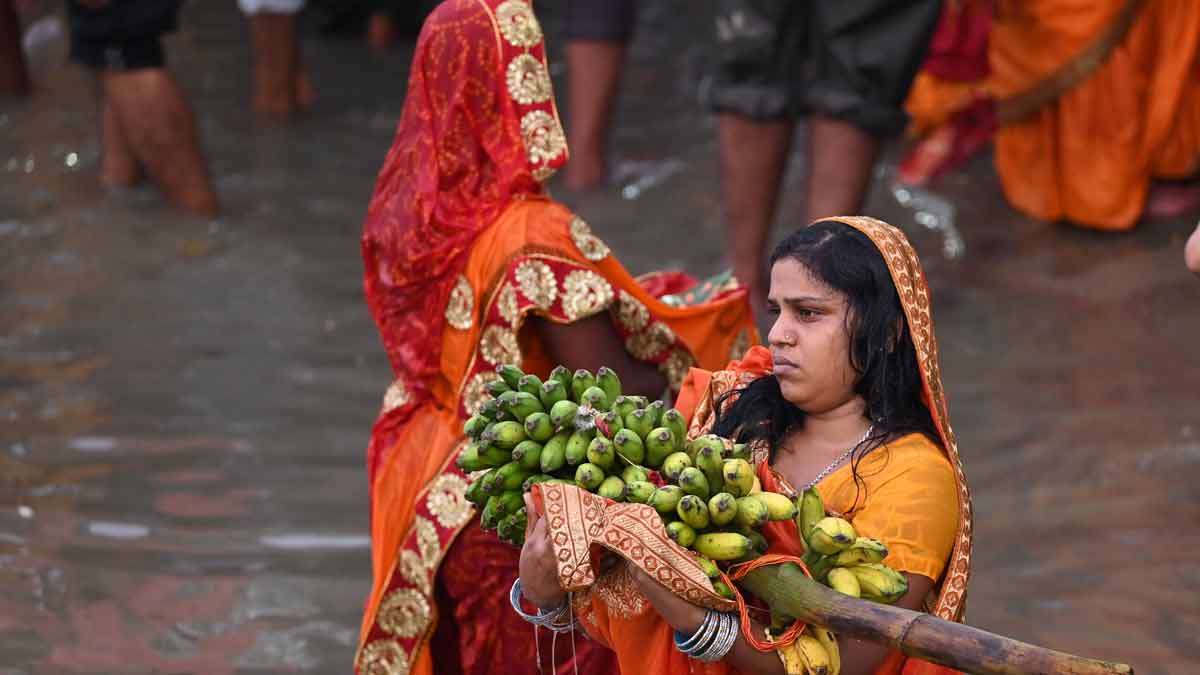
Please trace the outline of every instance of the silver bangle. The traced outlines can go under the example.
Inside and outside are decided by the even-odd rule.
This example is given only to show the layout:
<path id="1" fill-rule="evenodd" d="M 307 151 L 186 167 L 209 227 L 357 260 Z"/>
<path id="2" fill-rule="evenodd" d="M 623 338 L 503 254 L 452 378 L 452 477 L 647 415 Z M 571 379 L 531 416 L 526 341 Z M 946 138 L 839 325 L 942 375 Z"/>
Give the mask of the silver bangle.
<path id="1" fill-rule="evenodd" d="M 677 631 L 675 635 L 675 645 L 678 650 L 690 656 L 709 644 L 719 628 L 719 617 L 717 613 L 710 610 L 705 615 L 700 627 L 689 637 Z"/>
<path id="2" fill-rule="evenodd" d="M 725 657 L 733 647 L 740 632 L 739 620 L 737 615 L 710 610 L 701 625 L 690 638 L 677 631 L 675 635 L 675 646 L 682 652 L 690 657 L 706 662 L 716 662 Z"/>
<path id="3" fill-rule="evenodd" d="M 740 632 L 739 618 L 734 614 L 720 613 L 720 626 L 716 635 L 706 649 L 694 655 L 697 660 L 708 662 L 715 662 L 724 658 L 732 649 Z"/>
<path id="4" fill-rule="evenodd" d="M 544 611 L 539 608 L 536 615 L 527 613 L 521 607 L 522 587 L 519 577 L 514 583 L 510 591 L 510 603 L 517 614 L 524 620 L 536 626 L 544 627 L 554 632 L 568 632 L 578 625 L 578 620 L 573 615 L 569 598 L 564 600 L 563 604 L 556 609 Z M 565 616 L 566 621 L 562 621 Z"/>

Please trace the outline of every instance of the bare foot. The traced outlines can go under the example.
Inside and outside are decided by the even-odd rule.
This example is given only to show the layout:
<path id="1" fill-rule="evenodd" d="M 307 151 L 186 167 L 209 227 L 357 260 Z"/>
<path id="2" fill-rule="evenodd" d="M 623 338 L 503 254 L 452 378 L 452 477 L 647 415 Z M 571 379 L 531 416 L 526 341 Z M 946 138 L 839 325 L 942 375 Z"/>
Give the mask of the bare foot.
<path id="1" fill-rule="evenodd" d="M 367 29 L 367 42 L 372 49 L 382 51 L 390 48 L 395 41 L 398 31 L 394 20 L 389 14 L 382 12 L 376 12 L 369 17 Z"/>
<path id="2" fill-rule="evenodd" d="M 1200 275 L 1200 224 L 1189 238 L 1185 246 L 1185 262 L 1188 268 L 1199 277 Z"/>
<path id="3" fill-rule="evenodd" d="M 1156 218 L 1176 218 L 1200 208 L 1200 180 L 1173 182 L 1155 182 L 1151 184 L 1144 213 L 1147 217 Z"/>

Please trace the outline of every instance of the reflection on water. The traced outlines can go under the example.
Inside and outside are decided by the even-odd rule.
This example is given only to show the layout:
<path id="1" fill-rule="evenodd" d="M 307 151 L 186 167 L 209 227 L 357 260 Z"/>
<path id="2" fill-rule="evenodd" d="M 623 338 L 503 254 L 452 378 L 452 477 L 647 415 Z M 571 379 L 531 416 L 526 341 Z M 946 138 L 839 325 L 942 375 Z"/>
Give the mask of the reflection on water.
<path id="1" fill-rule="evenodd" d="M 370 572 L 363 449 L 389 370 L 361 296 L 357 235 L 376 173 L 391 139 L 402 96 L 405 50 L 373 57 L 351 41 L 311 41 L 304 48 L 322 97 L 315 110 L 286 127 L 262 123 L 245 112 L 249 58 L 234 3 L 191 3 L 170 58 L 194 104 L 225 211 L 218 219 L 193 219 L 170 212 L 148 185 L 105 196 L 93 181 L 99 157 L 91 84 L 79 69 L 62 67 L 62 37 L 41 44 L 34 67 L 40 91 L 32 101 L 0 105 L 0 673 L 125 673 L 347 672 Z M 976 500 L 978 549 L 968 618 L 984 628 L 1080 654 L 1131 661 L 1141 672 L 1189 674 L 1200 659 L 1200 444 L 1197 440 L 1200 284 L 1183 272 L 1179 257 L 1189 223 L 1151 223 L 1130 234 L 1106 235 L 1029 222 L 1007 209 L 985 159 L 927 192 L 899 192 L 880 179 L 866 210 L 904 227 L 922 255 L 933 286 L 947 391 Z M 726 268 L 713 126 L 692 97 L 705 22 L 678 0 L 647 1 L 620 105 L 613 186 L 578 196 L 556 190 L 604 236 L 634 273 L 678 265 L 702 277 Z M 803 214 L 804 160 L 796 154 L 785 182 L 776 239 Z"/>

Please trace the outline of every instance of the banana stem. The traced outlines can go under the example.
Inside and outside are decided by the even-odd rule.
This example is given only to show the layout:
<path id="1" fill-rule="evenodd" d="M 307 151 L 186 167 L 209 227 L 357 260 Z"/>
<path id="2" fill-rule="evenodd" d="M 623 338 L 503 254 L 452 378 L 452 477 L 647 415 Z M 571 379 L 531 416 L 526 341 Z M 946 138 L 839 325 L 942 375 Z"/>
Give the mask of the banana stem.
<path id="1" fill-rule="evenodd" d="M 792 563 L 754 569 L 737 583 L 768 603 L 773 611 L 828 628 L 838 634 L 888 645 L 908 655 L 978 675 L 1016 675 L 1026 673 L 1051 673 L 1069 675 L 1132 675 L 1133 669 L 1129 665 L 1089 659 L 1032 645 L 965 625 L 944 620 L 924 613 L 857 599 L 832 590 L 810 579 Z"/>

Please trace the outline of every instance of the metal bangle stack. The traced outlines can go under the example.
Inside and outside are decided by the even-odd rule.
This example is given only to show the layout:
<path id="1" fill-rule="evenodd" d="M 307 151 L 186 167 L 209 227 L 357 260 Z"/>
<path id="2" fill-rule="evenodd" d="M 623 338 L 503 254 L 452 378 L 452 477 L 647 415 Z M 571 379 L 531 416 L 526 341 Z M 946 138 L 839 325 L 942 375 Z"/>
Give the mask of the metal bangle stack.
<path id="1" fill-rule="evenodd" d="M 716 662 L 725 657 L 733 647 L 740 631 L 738 615 L 710 610 L 701 625 L 693 635 L 689 637 L 678 631 L 675 632 L 675 646 L 686 655 L 704 662 Z"/>
<path id="2" fill-rule="evenodd" d="M 524 611 L 521 606 L 522 589 L 519 577 L 514 583 L 510 592 L 510 603 L 517 614 L 526 621 L 537 626 L 543 627 L 555 633 L 561 633 L 573 630 L 578 626 L 578 621 L 571 610 L 571 604 L 569 598 L 565 600 L 561 606 L 552 610 L 544 611 L 539 608 L 537 614 L 530 614 Z"/>

